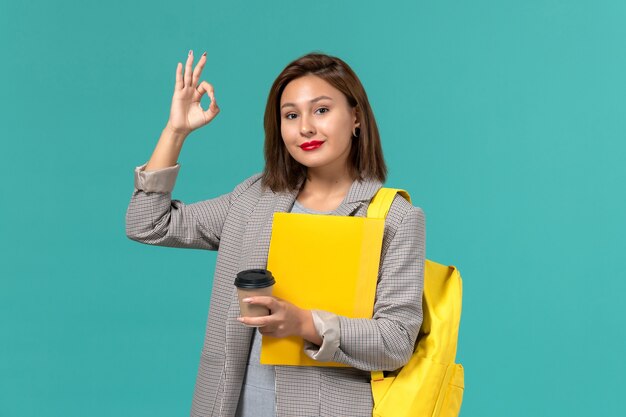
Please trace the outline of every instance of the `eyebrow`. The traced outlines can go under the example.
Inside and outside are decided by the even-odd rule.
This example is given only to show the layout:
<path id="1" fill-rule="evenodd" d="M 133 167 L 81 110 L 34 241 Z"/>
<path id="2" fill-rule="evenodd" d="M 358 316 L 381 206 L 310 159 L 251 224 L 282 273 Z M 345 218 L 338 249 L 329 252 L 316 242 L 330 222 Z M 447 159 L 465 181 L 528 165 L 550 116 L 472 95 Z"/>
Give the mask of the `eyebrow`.
<path id="1" fill-rule="evenodd" d="M 309 101 L 312 103 L 314 103 L 323 99 L 327 99 L 332 100 L 332 98 L 327 96 L 319 96 Z M 281 109 L 285 107 L 291 106 L 292 107 L 296 107 L 294 103 L 284 103 L 281 107 Z"/>

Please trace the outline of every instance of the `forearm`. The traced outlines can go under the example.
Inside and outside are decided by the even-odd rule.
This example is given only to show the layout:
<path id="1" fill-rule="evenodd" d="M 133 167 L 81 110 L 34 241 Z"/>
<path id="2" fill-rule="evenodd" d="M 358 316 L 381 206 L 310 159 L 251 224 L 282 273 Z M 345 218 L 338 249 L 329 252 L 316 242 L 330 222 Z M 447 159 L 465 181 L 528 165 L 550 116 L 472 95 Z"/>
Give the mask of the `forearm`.
<path id="1" fill-rule="evenodd" d="M 312 343 L 318 346 L 322 345 L 323 340 L 318 332 L 315 327 L 311 311 L 309 310 L 301 310 L 301 328 L 300 335 L 303 339 Z"/>
<path id="2" fill-rule="evenodd" d="M 305 342 L 305 351 L 311 358 L 321 361 L 330 361 L 342 363 L 363 370 L 394 370 L 404 365 L 412 354 L 415 342 L 422 319 L 417 314 L 404 320 L 347 318 L 332 313 L 316 310 L 317 316 L 314 320 L 318 333 L 322 336 L 323 344 Z"/>
<path id="3" fill-rule="evenodd" d="M 362 319 L 339 317 L 341 333 L 340 337 L 341 343 L 333 358 L 334 361 L 346 364 L 364 370 L 394 370 L 404 365 L 409 359 L 414 349 L 415 343 L 422 321 L 421 313 L 414 311 L 413 317 L 401 319 L 382 318 L 378 319 Z"/>
<path id="4" fill-rule="evenodd" d="M 149 171 L 174 166 L 177 162 L 184 142 L 188 134 L 175 131 L 168 124 L 164 129 L 150 159 L 144 170 Z"/>

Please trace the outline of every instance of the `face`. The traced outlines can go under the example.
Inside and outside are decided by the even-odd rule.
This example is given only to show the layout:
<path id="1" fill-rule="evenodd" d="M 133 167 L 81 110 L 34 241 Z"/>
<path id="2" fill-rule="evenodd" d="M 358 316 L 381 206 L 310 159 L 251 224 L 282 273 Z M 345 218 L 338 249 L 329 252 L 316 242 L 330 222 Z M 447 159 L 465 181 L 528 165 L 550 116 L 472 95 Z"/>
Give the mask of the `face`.
<path id="1" fill-rule="evenodd" d="M 293 80 L 287 84 L 280 99 L 281 133 L 283 141 L 290 155 L 297 161 L 310 169 L 328 169 L 339 172 L 345 172 L 352 141 L 353 127 L 360 127 L 356 110 L 349 105 L 344 94 L 324 80 L 314 75 L 307 75 Z"/>

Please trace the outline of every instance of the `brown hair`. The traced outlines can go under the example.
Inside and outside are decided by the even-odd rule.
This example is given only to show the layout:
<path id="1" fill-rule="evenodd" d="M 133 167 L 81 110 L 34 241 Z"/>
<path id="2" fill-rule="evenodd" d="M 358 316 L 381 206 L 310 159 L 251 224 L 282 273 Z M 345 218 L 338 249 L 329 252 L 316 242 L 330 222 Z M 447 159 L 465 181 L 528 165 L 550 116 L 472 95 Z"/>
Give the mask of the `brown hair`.
<path id="1" fill-rule="evenodd" d="M 287 84 L 297 78 L 310 74 L 321 78 L 343 93 L 351 107 L 356 107 L 360 125 L 356 130 L 358 137 L 353 139 L 349 156 L 350 170 L 353 177 L 360 180 L 367 179 L 374 179 L 385 182 L 387 171 L 383 156 L 378 128 L 364 88 L 354 71 L 341 59 L 321 53 L 311 52 L 289 63 L 278 76 L 270 89 L 264 117 L 265 141 L 264 149 L 265 165 L 261 183 L 275 192 L 294 191 L 306 177 L 306 167 L 295 160 L 286 149 L 281 134 L 280 99 Z"/>

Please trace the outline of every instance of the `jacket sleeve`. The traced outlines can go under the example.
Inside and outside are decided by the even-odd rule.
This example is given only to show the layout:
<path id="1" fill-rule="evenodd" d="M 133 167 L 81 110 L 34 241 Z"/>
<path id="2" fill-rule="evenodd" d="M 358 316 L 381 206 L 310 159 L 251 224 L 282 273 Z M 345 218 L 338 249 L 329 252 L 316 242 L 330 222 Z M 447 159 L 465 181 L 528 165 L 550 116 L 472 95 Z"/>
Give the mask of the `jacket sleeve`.
<path id="1" fill-rule="evenodd" d="M 323 341 L 322 346 L 317 346 L 305 340 L 305 352 L 312 358 L 322 361 L 332 361 L 346 364 L 362 370 L 395 370 L 406 364 L 413 353 L 417 336 L 423 320 L 422 299 L 423 293 L 425 250 L 425 221 L 423 211 L 419 208 L 411 206 L 405 213 L 389 243 L 381 255 L 374 313 L 372 319 L 358 319 L 341 316 L 325 311 L 313 311 L 314 324 Z"/>
<path id="2" fill-rule="evenodd" d="M 132 240 L 151 245 L 212 250 L 218 250 L 222 229 L 229 209 L 233 200 L 253 183 L 257 179 L 258 175 L 251 177 L 239 185 L 231 192 L 215 198 L 191 204 L 186 204 L 179 200 L 172 200 L 171 195 L 180 167 L 179 163 L 174 166 L 152 171 L 145 171 L 145 164 L 135 168 L 135 188 L 126 212 L 126 235 Z"/>

